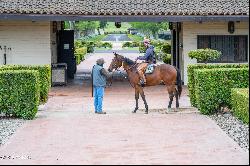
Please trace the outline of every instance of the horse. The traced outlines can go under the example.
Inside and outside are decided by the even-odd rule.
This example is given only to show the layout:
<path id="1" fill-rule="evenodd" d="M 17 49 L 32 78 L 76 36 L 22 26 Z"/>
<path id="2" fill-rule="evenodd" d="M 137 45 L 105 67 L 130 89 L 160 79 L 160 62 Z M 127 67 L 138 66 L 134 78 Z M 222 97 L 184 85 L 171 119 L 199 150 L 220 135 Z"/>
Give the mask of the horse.
<path id="1" fill-rule="evenodd" d="M 168 108 L 166 114 L 171 108 L 172 102 L 175 95 L 176 101 L 176 107 L 178 110 L 179 106 L 179 99 L 181 95 L 182 89 L 182 84 L 180 72 L 177 68 L 171 65 L 167 64 L 161 64 L 156 66 L 153 73 L 151 74 L 145 74 L 146 79 L 146 83 L 145 87 L 150 86 L 154 86 L 163 83 L 166 85 L 168 91 L 169 97 L 169 101 Z M 143 87 L 139 84 L 140 80 L 139 73 L 138 75 L 137 67 L 139 64 L 128 58 L 123 56 L 116 53 L 114 53 L 114 57 L 108 69 L 109 73 L 120 68 L 122 66 L 127 73 L 128 77 L 128 79 L 131 85 L 135 90 L 135 94 L 136 106 L 134 110 L 131 112 L 135 113 L 139 109 L 138 104 L 139 94 L 140 94 L 144 103 L 146 109 L 145 114 L 148 114 L 148 106 L 143 89 Z"/>

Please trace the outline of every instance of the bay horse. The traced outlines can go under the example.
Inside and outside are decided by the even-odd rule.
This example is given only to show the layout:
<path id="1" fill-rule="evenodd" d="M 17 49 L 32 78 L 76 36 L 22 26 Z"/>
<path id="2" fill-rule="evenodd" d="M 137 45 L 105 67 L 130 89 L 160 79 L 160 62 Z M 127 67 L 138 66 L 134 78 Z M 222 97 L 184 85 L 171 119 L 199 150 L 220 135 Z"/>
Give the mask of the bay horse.
<path id="1" fill-rule="evenodd" d="M 161 64 L 156 66 L 153 73 L 151 74 L 145 74 L 146 80 L 146 87 L 149 86 L 153 86 L 158 85 L 163 82 L 166 86 L 168 91 L 170 101 L 169 99 L 168 112 L 171 107 L 174 96 L 176 97 L 176 108 L 179 108 L 179 98 L 181 94 L 182 90 L 182 84 L 180 72 L 178 69 L 171 65 L 167 64 Z M 114 53 L 114 57 L 108 69 L 109 73 L 115 69 L 116 70 L 122 66 L 127 73 L 129 81 L 131 85 L 135 90 L 135 94 L 136 106 L 133 112 L 135 114 L 138 109 L 138 104 L 139 94 L 140 94 L 143 100 L 146 109 L 145 114 L 148 114 L 148 106 L 143 89 L 144 88 L 139 85 L 140 79 L 139 75 L 137 71 L 137 67 L 139 64 L 128 58 L 123 56 L 116 53 Z"/>

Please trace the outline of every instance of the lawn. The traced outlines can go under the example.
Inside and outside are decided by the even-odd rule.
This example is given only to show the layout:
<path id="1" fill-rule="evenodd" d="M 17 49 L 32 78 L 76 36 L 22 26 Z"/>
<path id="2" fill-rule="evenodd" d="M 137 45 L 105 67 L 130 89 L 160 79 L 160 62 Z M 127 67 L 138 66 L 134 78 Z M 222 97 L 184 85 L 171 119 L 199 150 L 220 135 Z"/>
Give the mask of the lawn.
<path id="1" fill-rule="evenodd" d="M 132 50 L 139 51 L 139 47 L 123 47 L 123 50 Z"/>
<path id="2" fill-rule="evenodd" d="M 85 39 L 86 41 L 93 42 L 97 42 L 101 41 L 106 37 L 108 36 L 106 35 L 102 34 L 104 35 L 99 35 L 92 37 L 91 37 L 87 39 Z"/>
<path id="3" fill-rule="evenodd" d="M 141 42 L 145 39 L 144 38 L 138 35 L 136 35 L 128 34 L 128 37 L 133 41 L 137 42 Z"/>
<path id="4" fill-rule="evenodd" d="M 106 47 L 108 48 L 102 47 L 95 47 L 94 50 L 97 51 L 95 50 L 102 51 L 107 50 L 111 50 L 113 48 L 110 48 Z"/>

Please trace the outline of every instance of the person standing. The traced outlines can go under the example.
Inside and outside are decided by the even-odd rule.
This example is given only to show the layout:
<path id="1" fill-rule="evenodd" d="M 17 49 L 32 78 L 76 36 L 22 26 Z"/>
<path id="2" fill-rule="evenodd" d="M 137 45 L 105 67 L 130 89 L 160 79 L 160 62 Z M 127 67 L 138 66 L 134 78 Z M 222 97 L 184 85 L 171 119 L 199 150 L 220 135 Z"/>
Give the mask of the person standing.
<path id="1" fill-rule="evenodd" d="M 92 82 L 94 97 L 94 101 L 95 113 L 100 114 L 106 114 L 106 112 L 103 112 L 102 107 L 103 100 L 104 94 L 104 90 L 106 86 L 107 82 L 107 79 L 111 77 L 112 74 L 107 71 L 103 68 L 103 66 L 105 62 L 103 58 L 101 58 L 96 61 L 96 65 L 93 66 L 92 73 Z"/>

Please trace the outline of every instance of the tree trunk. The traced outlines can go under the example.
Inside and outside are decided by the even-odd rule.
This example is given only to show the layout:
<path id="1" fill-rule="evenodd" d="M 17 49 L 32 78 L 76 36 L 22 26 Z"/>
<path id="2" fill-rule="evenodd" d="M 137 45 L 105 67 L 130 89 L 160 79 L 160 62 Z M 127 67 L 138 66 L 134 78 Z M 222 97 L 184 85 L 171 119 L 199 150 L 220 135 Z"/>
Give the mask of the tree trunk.
<path id="1" fill-rule="evenodd" d="M 98 35 L 101 35 L 99 27 L 98 29 L 97 27 Z"/>

